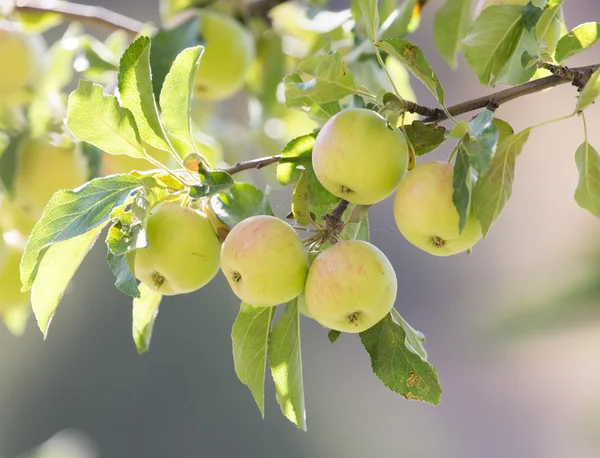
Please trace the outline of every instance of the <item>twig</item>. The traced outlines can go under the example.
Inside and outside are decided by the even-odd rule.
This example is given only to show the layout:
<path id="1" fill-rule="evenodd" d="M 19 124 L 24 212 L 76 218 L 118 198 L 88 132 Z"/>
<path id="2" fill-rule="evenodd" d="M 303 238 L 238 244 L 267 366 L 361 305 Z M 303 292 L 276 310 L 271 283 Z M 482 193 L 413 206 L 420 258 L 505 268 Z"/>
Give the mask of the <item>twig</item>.
<path id="1" fill-rule="evenodd" d="M 349 202 L 345 200 L 342 199 L 330 214 L 331 216 L 339 221 L 341 221 L 344 213 L 348 207 L 349 206 Z"/>
<path id="2" fill-rule="evenodd" d="M 281 155 L 276 155 L 272 156 L 264 157 L 242 162 L 239 162 L 229 167 L 221 169 L 222 171 L 226 172 L 231 175 L 245 170 L 252 169 L 259 169 L 268 165 L 276 163 L 281 159 Z"/>
<path id="3" fill-rule="evenodd" d="M 573 79 L 569 76 L 564 78 L 554 75 L 525 83 L 481 97 L 467 101 L 448 107 L 448 111 L 453 117 L 462 114 L 478 109 L 487 107 L 490 102 L 498 106 L 509 101 L 553 87 L 571 82 L 578 86 L 585 81 L 582 79 Z M 590 75 L 595 70 L 600 67 L 600 63 L 588 66 L 575 68 L 571 69 L 570 75 Z M 446 114 L 439 110 L 436 115 L 427 117 L 423 122 L 438 122 L 447 119 Z"/>
<path id="4" fill-rule="evenodd" d="M 42 6 L 42 4 L 34 4 L 30 2 L 16 0 L 13 11 L 20 12 L 57 13 L 70 20 L 79 21 L 110 30 L 124 30 L 129 36 L 134 37 L 144 29 L 145 25 L 144 23 L 101 7 L 91 6 L 74 3 L 60 2 Z"/>

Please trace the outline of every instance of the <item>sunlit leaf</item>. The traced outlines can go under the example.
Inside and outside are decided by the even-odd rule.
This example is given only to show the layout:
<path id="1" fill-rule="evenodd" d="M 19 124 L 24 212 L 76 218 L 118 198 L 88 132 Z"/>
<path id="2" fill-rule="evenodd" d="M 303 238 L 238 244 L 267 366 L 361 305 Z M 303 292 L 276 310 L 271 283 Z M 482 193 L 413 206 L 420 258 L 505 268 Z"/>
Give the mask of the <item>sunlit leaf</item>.
<path id="1" fill-rule="evenodd" d="M 600 155 L 588 142 L 584 142 L 576 151 L 575 158 L 579 173 L 579 179 L 575 194 L 575 199 L 578 205 L 600 218 Z"/>
<path id="2" fill-rule="evenodd" d="M 132 334 L 135 345 L 139 354 L 143 354 L 149 350 L 154 324 L 157 317 L 162 296 L 161 294 L 151 289 L 143 283 L 139 284 L 140 297 L 133 300 L 132 317 Z"/>
<path id="3" fill-rule="evenodd" d="M 251 216 L 258 215 L 274 215 L 269 202 L 268 195 L 251 184 L 243 183 L 235 183 L 233 186 L 211 198 L 210 203 L 212 210 L 216 216 L 224 225 L 230 229 L 243 220 Z"/>
<path id="4" fill-rule="evenodd" d="M 459 216 L 459 233 L 462 233 L 467 221 L 470 212 L 471 196 L 471 177 L 469 159 L 468 155 L 463 147 L 459 147 L 455 163 L 453 175 L 453 194 L 452 199 Z"/>
<path id="5" fill-rule="evenodd" d="M 578 99 L 577 106 L 577 110 L 579 111 L 584 109 L 593 103 L 596 98 L 600 95 L 600 68 L 593 73 L 581 92 Z"/>
<path id="6" fill-rule="evenodd" d="M 456 68 L 457 62 L 456 57 L 462 46 L 462 40 L 466 35 L 471 22 L 472 0 L 446 0 L 446 2 L 437 12 L 435 16 L 434 27 L 434 31 L 435 45 L 440 53 L 448 63 L 451 68 Z"/>
<path id="7" fill-rule="evenodd" d="M 556 47 L 555 58 L 559 64 L 568 58 L 595 45 L 600 39 L 600 22 L 588 22 L 578 26 L 560 39 Z"/>

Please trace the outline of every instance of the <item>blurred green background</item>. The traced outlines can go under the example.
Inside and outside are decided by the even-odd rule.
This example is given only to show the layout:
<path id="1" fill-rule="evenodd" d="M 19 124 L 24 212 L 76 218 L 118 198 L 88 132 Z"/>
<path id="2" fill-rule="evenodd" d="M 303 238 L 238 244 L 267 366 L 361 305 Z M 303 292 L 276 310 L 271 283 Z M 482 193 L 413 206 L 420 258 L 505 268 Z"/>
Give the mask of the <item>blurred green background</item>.
<path id="1" fill-rule="evenodd" d="M 347 335 L 331 346 L 324 328 L 304 318 L 301 324 L 308 432 L 300 432 L 280 414 L 269 380 L 267 386 L 266 420 L 262 420 L 248 389 L 237 380 L 232 366 L 230 330 L 240 305 L 221 276 L 197 294 L 164 299 L 148 355 L 137 356 L 131 337 L 131 301 L 113 287 L 113 279 L 105 261 L 105 248 L 99 243 L 84 263 L 59 307 L 46 342 L 33 323 L 19 340 L 0 327 L 0 457 L 17 457 L 66 429 L 81 431 L 53 438 L 54 458 L 70 458 L 68 447 L 81 451 L 75 457 L 137 458 L 192 457 L 339 457 L 392 456 L 466 458 L 526 457 L 531 458 L 598 458 L 600 447 L 600 223 L 572 200 L 578 177 L 573 154 L 584 138 L 580 119 L 573 119 L 534 131 L 519 159 L 512 199 L 486 240 L 479 243 L 470 257 L 432 258 L 407 243 L 395 228 L 390 200 L 371 209 L 372 242 L 388 255 L 398 275 L 399 293 L 396 308 L 413 326 L 426 334 L 430 361 L 437 366 L 444 393 L 439 408 L 405 400 L 388 391 L 371 373 L 368 357 L 355 336 Z M 441 78 L 450 104 L 488 93 L 461 58 L 461 68 L 453 73 L 436 53 L 432 38 L 433 13 L 444 2 L 432 0 L 424 10 L 421 26 L 411 39 L 420 45 Z M 549 92 L 528 96 L 501 107 L 496 114 L 518 129 L 569 113 L 575 105 L 575 90 L 566 84 Z M 158 2 L 143 0 L 88 1 L 143 20 L 158 21 Z M 600 18 L 598 0 L 568 0 L 564 7 L 569 27 Z M 587 114 L 591 145 L 600 146 L 600 108 L 594 107 Z M 275 212 L 285 214 L 289 204 L 287 191 L 274 190 L 271 197 Z M 600 62 L 599 47 L 572 58 L 571 66 Z M 416 82 L 412 85 L 421 104 L 433 105 L 431 94 Z M 450 151 L 442 148 L 435 156 L 444 160 Z M 348 1 L 337 1 L 336 7 L 347 7 Z"/>

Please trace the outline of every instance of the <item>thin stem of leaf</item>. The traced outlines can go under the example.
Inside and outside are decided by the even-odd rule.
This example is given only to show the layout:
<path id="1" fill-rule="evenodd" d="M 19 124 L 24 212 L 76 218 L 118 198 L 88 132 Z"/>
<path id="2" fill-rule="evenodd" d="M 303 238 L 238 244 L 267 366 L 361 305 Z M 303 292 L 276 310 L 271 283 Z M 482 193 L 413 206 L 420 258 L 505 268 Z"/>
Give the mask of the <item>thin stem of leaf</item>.
<path id="1" fill-rule="evenodd" d="M 582 120 L 583 124 L 584 134 L 584 139 L 586 144 L 588 143 L 588 139 L 587 124 L 585 114 L 582 110 L 581 115 Z"/>
<path id="2" fill-rule="evenodd" d="M 533 130 L 553 123 L 562 121 L 570 118 L 574 116 L 574 115 L 578 113 L 575 111 L 570 114 L 562 117 L 556 118 L 539 123 L 528 128 L 529 130 Z"/>
<path id="3" fill-rule="evenodd" d="M 145 158 L 146 160 L 167 173 L 185 187 L 191 187 L 194 183 L 190 183 L 183 179 L 167 167 L 146 153 L 145 154 Z"/>
<path id="4" fill-rule="evenodd" d="M 386 75 L 395 93 L 401 101 L 405 101 L 404 100 L 400 93 L 387 68 L 384 63 L 379 50 L 377 46 L 373 43 L 373 47 L 375 52 L 375 54 L 380 65 L 380 66 Z"/>

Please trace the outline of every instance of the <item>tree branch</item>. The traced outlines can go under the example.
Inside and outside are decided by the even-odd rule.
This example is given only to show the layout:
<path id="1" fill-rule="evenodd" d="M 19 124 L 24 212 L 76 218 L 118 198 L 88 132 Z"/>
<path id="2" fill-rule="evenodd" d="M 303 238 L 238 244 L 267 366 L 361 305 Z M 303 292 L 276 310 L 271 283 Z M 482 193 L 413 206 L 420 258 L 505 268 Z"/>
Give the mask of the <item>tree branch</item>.
<path id="1" fill-rule="evenodd" d="M 273 155 L 275 156 L 264 157 L 237 163 L 232 166 L 221 169 L 219 169 L 231 175 L 245 170 L 254 169 L 259 169 L 268 165 L 276 163 L 281 159 L 281 155 Z"/>
<path id="2" fill-rule="evenodd" d="M 143 30 L 145 24 L 136 20 L 101 7 L 91 6 L 74 3 L 60 2 L 48 5 L 34 4 L 30 2 L 16 0 L 13 11 L 20 12 L 49 13 L 57 13 L 70 20 L 82 22 L 112 31 L 117 30 L 124 30 L 130 37 L 134 37 Z"/>

